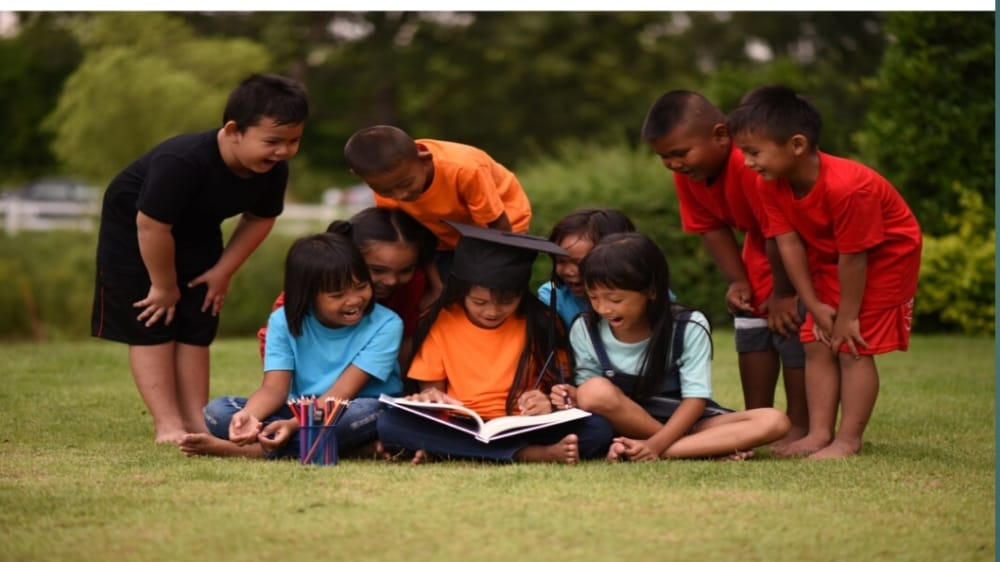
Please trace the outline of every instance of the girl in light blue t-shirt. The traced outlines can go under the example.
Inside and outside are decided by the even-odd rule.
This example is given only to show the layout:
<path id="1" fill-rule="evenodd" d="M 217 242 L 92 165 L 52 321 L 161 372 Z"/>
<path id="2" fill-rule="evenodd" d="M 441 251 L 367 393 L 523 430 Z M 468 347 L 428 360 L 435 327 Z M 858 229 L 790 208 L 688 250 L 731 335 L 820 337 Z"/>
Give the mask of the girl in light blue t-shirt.
<path id="1" fill-rule="evenodd" d="M 377 416 L 382 412 L 379 394 L 401 395 L 402 387 L 398 358 L 403 329 L 402 321 L 396 313 L 375 302 L 368 266 L 350 238 L 333 232 L 299 238 L 290 248 L 285 263 L 284 306 L 272 312 L 268 324 L 262 384 L 248 398 L 224 397 L 213 400 L 204 408 L 206 423 L 211 434 L 188 435 L 180 445 L 184 453 L 270 457 L 294 456 L 299 453 L 299 425 L 288 406 L 290 400 L 315 397 L 321 405 L 327 398 L 351 401 L 335 428 L 339 454 L 352 454 L 367 446 L 375 449 Z"/>
<path id="2" fill-rule="evenodd" d="M 608 451 L 607 460 L 646 460 L 729 456 L 738 460 L 752 456 L 754 448 L 782 438 L 791 426 L 785 413 L 770 407 L 734 413 L 711 401 L 711 342 L 708 321 L 701 313 L 669 303 L 669 270 L 665 257 L 652 240 L 638 232 L 609 235 L 596 245 L 580 262 L 581 276 L 593 313 L 580 316 L 569 330 L 576 368 L 574 382 L 579 386 L 556 385 L 549 396 L 554 405 L 572 404 L 609 419 L 617 436 Z M 671 356 L 672 345 L 684 349 L 675 362 Z"/>

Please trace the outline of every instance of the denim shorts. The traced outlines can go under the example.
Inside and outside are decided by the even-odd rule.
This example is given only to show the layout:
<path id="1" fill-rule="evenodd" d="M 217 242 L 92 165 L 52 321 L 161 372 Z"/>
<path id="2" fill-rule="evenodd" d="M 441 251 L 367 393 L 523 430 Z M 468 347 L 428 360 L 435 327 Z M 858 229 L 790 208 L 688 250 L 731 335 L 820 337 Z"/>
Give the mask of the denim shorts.
<path id="1" fill-rule="evenodd" d="M 805 362 L 805 353 L 798 333 L 792 333 L 786 336 L 771 331 L 767 326 L 767 320 L 762 318 L 736 317 L 735 324 L 735 335 L 736 349 L 738 353 L 746 353 L 768 351 L 777 351 L 785 368 L 794 369 L 804 368 Z"/>

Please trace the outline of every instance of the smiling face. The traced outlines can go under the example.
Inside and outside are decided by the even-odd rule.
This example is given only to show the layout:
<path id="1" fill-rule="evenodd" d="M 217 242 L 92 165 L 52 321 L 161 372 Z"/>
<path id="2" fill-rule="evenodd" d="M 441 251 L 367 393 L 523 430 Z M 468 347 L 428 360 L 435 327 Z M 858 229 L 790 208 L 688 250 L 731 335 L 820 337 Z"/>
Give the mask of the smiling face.
<path id="1" fill-rule="evenodd" d="M 412 280 L 417 268 L 418 254 L 417 248 L 411 244 L 400 242 L 384 242 L 379 241 L 369 243 L 363 248 L 362 253 L 371 277 L 374 297 L 377 301 L 385 300 L 399 287 L 408 283 Z"/>
<path id="2" fill-rule="evenodd" d="M 586 298 L 586 292 L 579 269 L 579 263 L 594 246 L 593 242 L 579 234 L 570 234 L 559 240 L 558 245 L 568 252 L 569 256 L 555 256 L 555 273 L 562 280 L 575 296 L 582 298 Z"/>
<path id="3" fill-rule="evenodd" d="M 619 341 L 631 343 L 641 341 L 651 336 L 651 329 L 646 312 L 650 299 L 644 292 L 611 288 L 601 285 L 589 287 L 587 293 L 593 310 L 607 320 L 612 332 Z"/>
<path id="4" fill-rule="evenodd" d="M 743 153 L 745 165 L 755 171 L 767 180 L 773 180 L 794 175 L 797 161 L 798 152 L 796 142 L 797 137 L 793 137 L 784 143 L 778 143 L 763 135 L 749 131 L 741 131 L 735 138 L 736 143 Z"/>
<path id="5" fill-rule="evenodd" d="M 408 160 L 403 162 L 388 172 L 369 174 L 362 177 L 363 181 L 378 195 L 404 202 L 413 202 L 429 187 L 433 177 L 433 166 L 431 154 L 422 151 L 417 158 Z"/>
<path id="6" fill-rule="evenodd" d="M 724 170 L 727 160 L 731 141 L 724 124 L 720 123 L 707 127 L 688 121 L 677 126 L 670 132 L 650 142 L 653 149 L 661 159 L 665 167 L 672 171 L 689 177 L 693 181 L 709 181 L 719 176 Z"/>
<path id="7" fill-rule="evenodd" d="M 227 166 L 239 176 L 247 177 L 253 174 L 264 174 L 271 170 L 277 163 L 292 157 L 298 152 L 305 123 L 278 125 L 273 118 L 262 117 L 256 125 L 248 127 L 243 131 L 238 131 L 234 121 L 227 122 L 219 133 L 220 151 Z"/>
<path id="8" fill-rule="evenodd" d="M 467 318 L 476 326 L 485 329 L 494 329 L 502 325 L 510 316 L 514 314 L 521 302 L 521 297 L 517 296 L 501 300 L 495 297 L 490 289 L 474 284 L 462 301 Z"/>
<path id="9" fill-rule="evenodd" d="M 371 284 L 366 282 L 361 282 L 355 279 L 352 286 L 339 291 L 329 292 L 320 292 L 316 297 L 314 304 L 314 313 L 317 319 L 325 326 L 331 328 L 336 328 L 354 325 L 361 321 L 373 296 Z"/>

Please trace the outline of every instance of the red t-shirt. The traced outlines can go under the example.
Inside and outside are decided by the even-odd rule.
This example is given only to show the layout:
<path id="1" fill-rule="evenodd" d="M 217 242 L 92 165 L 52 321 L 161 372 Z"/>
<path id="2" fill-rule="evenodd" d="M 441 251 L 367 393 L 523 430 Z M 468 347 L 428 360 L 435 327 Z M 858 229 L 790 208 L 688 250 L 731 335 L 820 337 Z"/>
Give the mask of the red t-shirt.
<path id="1" fill-rule="evenodd" d="M 837 265 L 840 254 L 867 251 L 867 270 L 862 309 L 878 309 L 898 306 L 907 302 L 915 296 L 919 269 L 922 238 L 919 224 L 904 200 L 891 184 L 875 171 L 859 163 L 820 152 L 819 178 L 809 193 L 797 200 L 786 179 L 770 182 L 759 178 L 758 186 L 768 217 L 764 232 L 768 236 L 775 236 L 796 230 L 805 244 L 813 283 L 818 296 L 824 302 L 835 307 L 839 305 L 840 290 Z"/>
<path id="2" fill-rule="evenodd" d="M 682 227 L 686 232 L 700 234 L 725 228 L 737 229 L 746 233 L 743 244 L 742 257 L 753 293 L 753 306 L 758 312 L 772 291 L 773 281 L 770 266 L 767 259 L 765 243 L 761 224 L 766 221 L 766 214 L 755 186 L 758 174 L 745 165 L 743 152 L 733 145 L 724 172 L 711 184 L 701 181 L 694 181 L 685 175 L 674 173 L 675 190 L 678 196 Z M 757 313 L 763 317 L 766 313 Z"/>
<path id="3" fill-rule="evenodd" d="M 434 174 L 431 186 L 414 201 L 408 202 L 374 195 L 376 207 L 401 209 L 432 231 L 439 240 L 438 250 L 454 250 L 460 236 L 456 230 L 444 223 L 442 219 L 485 227 L 505 212 L 512 226 L 512 232 L 528 232 L 531 216 L 531 207 L 528 198 L 514 174 L 497 162 L 481 149 L 458 143 L 426 139 L 416 139 L 417 147 L 427 150 L 433 156 Z"/>

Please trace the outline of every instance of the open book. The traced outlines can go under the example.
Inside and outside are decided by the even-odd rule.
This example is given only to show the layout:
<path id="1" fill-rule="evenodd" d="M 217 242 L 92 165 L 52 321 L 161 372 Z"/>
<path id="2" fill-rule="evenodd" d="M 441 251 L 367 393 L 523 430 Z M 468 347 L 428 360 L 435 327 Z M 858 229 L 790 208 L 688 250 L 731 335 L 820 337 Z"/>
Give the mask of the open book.
<path id="1" fill-rule="evenodd" d="M 477 440 L 487 443 L 491 441 L 583 418 L 591 415 L 590 413 L 576 408 L 572 408 L 539 415 L 505 416 L 485 421 L 474 411 L 463 406 L 441 403 L 420 402 L 397 398 L 383 394 L 378 398 L 382 402 L 411 413 L 437 422 L 474 436 Z"/>

